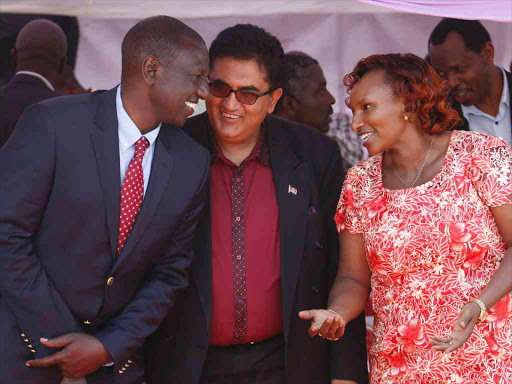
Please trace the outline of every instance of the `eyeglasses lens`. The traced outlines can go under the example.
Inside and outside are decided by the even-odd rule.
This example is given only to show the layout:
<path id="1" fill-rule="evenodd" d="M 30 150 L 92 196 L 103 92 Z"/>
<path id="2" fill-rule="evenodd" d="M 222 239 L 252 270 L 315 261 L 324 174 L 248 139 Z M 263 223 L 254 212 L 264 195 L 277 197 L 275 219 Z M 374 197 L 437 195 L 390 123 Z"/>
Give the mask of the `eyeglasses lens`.
<path id="1" fill-rule="evenodd" d="M 229 86 L 221 84 L 210 84 L 210 92 L 214 97 L 224 98 L 228 97 L 231 92 L 231 88 Z M 258 97 L 254 94 L 249 92 L 239 90 L 235 92 L 236 99 L 241 103 L 251 105 L 255 103 Z"/>

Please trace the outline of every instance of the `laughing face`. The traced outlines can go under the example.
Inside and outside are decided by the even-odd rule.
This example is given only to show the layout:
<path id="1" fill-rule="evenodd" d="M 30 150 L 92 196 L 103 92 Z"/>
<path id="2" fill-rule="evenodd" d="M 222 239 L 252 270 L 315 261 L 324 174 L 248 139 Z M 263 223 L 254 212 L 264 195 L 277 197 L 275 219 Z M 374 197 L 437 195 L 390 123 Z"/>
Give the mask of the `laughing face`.
<path id="1" fill-rule="evenodd" d="M 209 118 L 214 134 L 218 140 L 228 143 L 237 144 L 252 140 L 259 134 L 261 124 L 266 116 L 272 112 L 283 91 L 280 88 L 267 95 L 258 98 L 254 105 L 241 104 L 235 97 L 235 93 L 231 93 L 227 98 L 221 98 L 209 94 L 206 103 Z M 217 58 L 208 77 L 211 83 L 222 83 L 228 85 L 235 90 L 245 90 L 259 94 L 269 91 L 270 85 L 266 79 L 266 70 L 260 67 L 255 60 L 247 60 L 241 61 L 231 57 Z"/>
<path id="2" fill-rule="evenodd" d="M 429 51 L 433 68 L 437 71 L 440 76 L 447 81 L 454 99 L 458 102 L 466 106 L 481 104 L 486 95 L 489 93 L 490 75 L 490 71 L 493 67 L 493 50 L 490 50 L 490 43 L 483 48 L 481 53 L 466 50 L 463 38 L 457 32 L 450 32 L 447 36 L 446 40 L 440 45 L 431 45 Z"/>
<path id="3" fill-rule="evenodd" d="M 364 146 L 372 156 L 391 148 L 400 141 L 406 125 L 403 120 L 404 112 L 404 105 L 403 101 L 395 96 L 387 84 L 385 85 L 386 75 L 384 70 L 377 70 L 366 74 L 355 84 L 350 95 L 350 100 L 348 104 L 353 113 L 352 129 L 360 136 Z"/>
<path id="4" fill-rule="evenodd" d="M 209 60 L 206 46 L 201 42 L 190 40 L 184 42 L 182 50 L 169 66 L 160 65 L 155 73 L 155 79 L 153 88 L 151 94 L 151 100 L 157 120 L 172 125 L 183 126 L 187 118 L 193 114 L 195 106 L 200 99 L 206 99 L 208 92 L 207 80 Z"/>

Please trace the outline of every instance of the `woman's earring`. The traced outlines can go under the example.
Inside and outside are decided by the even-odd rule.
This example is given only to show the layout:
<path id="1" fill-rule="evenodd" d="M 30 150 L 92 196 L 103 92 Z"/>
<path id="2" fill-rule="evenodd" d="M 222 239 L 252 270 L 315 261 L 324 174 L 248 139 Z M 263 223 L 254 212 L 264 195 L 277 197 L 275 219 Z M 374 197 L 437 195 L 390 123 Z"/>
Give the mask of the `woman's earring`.
<path id="1" fill-rule="evenodd" d="M 409 118 L 406 114 L 403 118 L 403 120 L 407 122 Z"/>

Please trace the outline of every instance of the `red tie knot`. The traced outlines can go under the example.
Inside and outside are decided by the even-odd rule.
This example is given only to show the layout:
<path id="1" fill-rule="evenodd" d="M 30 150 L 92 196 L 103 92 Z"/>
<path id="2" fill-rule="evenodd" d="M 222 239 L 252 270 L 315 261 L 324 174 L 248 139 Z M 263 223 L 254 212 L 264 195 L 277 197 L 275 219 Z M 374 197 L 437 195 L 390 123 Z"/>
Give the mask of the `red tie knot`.
<path id="1" fill-rule="evenodd" d="M 140 139 L 136 142 L 136 146 L 135 155 L 144 155 L 146 150 L 149 148 L 150 144 L 147 138 L 143 136 L 139 138 Z"/>

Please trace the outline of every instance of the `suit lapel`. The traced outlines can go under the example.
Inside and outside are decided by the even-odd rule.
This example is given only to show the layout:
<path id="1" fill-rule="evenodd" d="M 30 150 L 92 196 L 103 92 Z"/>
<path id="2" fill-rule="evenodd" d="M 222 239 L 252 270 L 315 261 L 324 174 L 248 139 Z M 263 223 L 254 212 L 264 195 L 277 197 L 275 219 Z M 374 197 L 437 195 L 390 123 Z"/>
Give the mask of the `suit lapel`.
<path id="1" fill-rule="evenodd" d="M 194 280 L 197 287 L 200 300 L 208 330 L 210 329 L 211 310 L 212 300 L 212 256 L 211 227 L 210 196 L 208 192 L 208 195 L 205 209 L 207 213 L 204 216 L 198 230 L 197 241 L 195 245 L 196 255 L 195 271 L 194 275 L 195 279 Z"/>
<path id="2" fill-rule="evenodd" d="M 173 157 L 171 153 L 172 139 L 172 132 L 173 128 L 163 124 L 155 144 L 156 145 L 152 163 L 151 172 L 146 193 L 139 213 L 126 243 L 114 266 L 114 270 L 121 263 L 135 246 L 150 222 L 155 212 L 172 175 Z"/>
<path id="3" fill-rule="evenodd" d="M 212 252 L 211 229 L 210 192 L 208 195 L 205 209 L 207 213 L 204 215 L 197 233 L 197 240 L 194 247 L 196 260 L 194 264 L 195 268 L 193 276 L 193 280 L 197 288 L 208 331 L 210 328 L 212 291 Z M 209 126 L 207 112 L 204 113 L 188 120 L 184 128 L 187 133 L 211 153 L 211 146 L 209 134 Z"/>
<path id="4" fill-rule="evenodd" d="M 106 209 L 107 220 L 113 259 L 115 258 L 117 245 L 120 209 L 120 168 L 118 127 L 116 107 L 116 87 L 106 92 L 99 96 L 98 105 L 95 120 L 96 126 L 92 128 L 91 133 L 92 141 L 97 163 L 98 171 Z"/>
<path id="5" fill-rule="evenodd" d="M 508 83 L 509 97 L 509 104 L 510 104 L 509 108 L 511 109 L 510 113 L 511 119 L 510 118 L 511 126 L 511 136 L 512 134 L 512 73 L 505 70 L 505 76 L 506 74 L 504 81 L 507 81 Z"/>
<path id="6" fill-rule="evenodd" d="M 297 316 L 292 310 L 298 278 L 302 262 L 307 225 L 307 215 L 309 202 L 311 173 L 309 164 L 296 155 L 290 145 L 286 130 L 280 126 L 279 120 L 267 118 L 267 128 L 271 162 L 278 204 L 280 233 L 281 277 L 283 308 L 283 325 L 285 338 L 288 337 L 291 316 Z"/>

